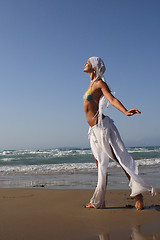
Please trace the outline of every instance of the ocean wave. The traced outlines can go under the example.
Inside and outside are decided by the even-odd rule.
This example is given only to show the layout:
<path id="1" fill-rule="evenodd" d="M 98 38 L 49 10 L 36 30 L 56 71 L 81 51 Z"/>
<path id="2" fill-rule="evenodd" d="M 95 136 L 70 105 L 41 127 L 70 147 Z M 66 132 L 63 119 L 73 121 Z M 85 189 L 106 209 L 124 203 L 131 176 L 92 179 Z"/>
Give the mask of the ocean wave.
<path id="1" fill-rule="evenodd" d="M 141 159 L 136 161 L 137 165 L 140 166 L 153 166 L 160 165 L 160 159 L 158 158 L 154 158 L 156 159 Z"/>
<path id="2" fill-rule="evenodd" d="M 48 174 L 73 173 L 83 172 L 84 173 L 91 172 L 95 172 L 96 170 L 96 164 L 94 163 L 64 163 L 62 164 L 48 164 L 34 165 L 30 165 L 10 166 L 4 166 L 0 167 L 0 175 L 4 175 L 15 174 L 15 175 L 20 174 Z M 155 167 L 157 166 L 160 167 L 160 159 L 140 159 L 142 160 L 137 160 L 136 162 L 138 166 Z M 109 162 L 109 168 L 121 167 L 116 163 L 116 162 Z"/>
<path id="3" fill-rule="evenodd" d="M 63 163 L 65 164 L 55 164 L 37 165 L 31 165 L 25 166 L 27 165 L 15 166 L 4 166 L 0 168 L 0 173 L 1 175 L 6 174 L 20 174 L 18 173 L 27 174 L 44 174 L 62 173 L 66 172 L 66 173 L 78 171 L 91 171 L 96 168 L 95 164 L 91 163 L 80 164 L 76 163 L 72 164 L 67 164 Z"/>
<path id="4" fill-rule="evenodd" d="M 128 152 L 131 153 L 160 153 L 160 147 L 157 147 L 153 148 L 155 147 L 151 148 L 144 148 L 140 147 L 142 148 L 128 148 Z"/>
<path id="5" fill-rule="evenodd" d="M 28 157 L 32 158 L 37 157 L 41 157 L 48 158 L 46 157 L 59 158 L 73 156 L 91 155 L 92 154 L 91 149 L 51 149 L 49 150 L 34 150 L 36 151 L 30 150 L 5 150 L 1 152 L 0 153 L 0 158 L 3 157 L 10 157 L 14 158 L 19 157 Z M 128 152 L 131 154 L 139 154 L 137 153 L 143 154 L 141 153 L 148 154 L 152 153 L 155 154 L 160 154 L 160 147 L 136 147 L 134 148 L 127 148 Z"/>
<path id="6" fill-rule="evenodd" d="M 1 152 L 0 151 L 0 156 L 14 156 L 14 157 L 18 156 L 22 156 L 27 155 L 25 156 L 32 155 L 33 157 L 36 156 L 41 156 L 46 157 L 44 156 L 57 157 L 61 157 L 81 155 L 90 155 L 92 154 L 90 149 L 68 149 L 64 150 L 59 149 L 55 149 L 53 150 L 36 150 L 38 151 L 22 150 L 17 151 L 15 150 L 8 150 Z"/>
<path id="7" fill-rule="evenodd" d="M 4 162 L 10 162 L 16 159 L 14 158 L 1 158 L 1 161 Z"/>

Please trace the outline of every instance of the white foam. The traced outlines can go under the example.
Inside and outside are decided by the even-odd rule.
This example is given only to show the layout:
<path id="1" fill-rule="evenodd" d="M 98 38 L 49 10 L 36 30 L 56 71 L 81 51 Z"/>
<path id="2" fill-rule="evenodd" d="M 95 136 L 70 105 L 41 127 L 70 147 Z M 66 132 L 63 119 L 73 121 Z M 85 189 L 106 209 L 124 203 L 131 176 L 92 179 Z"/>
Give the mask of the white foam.
<path id="1" fill-rule="evenodd" d="M 150 153 L 157 152 L 155 153 L 160 152 L 160 148 L 155 148 L 151 149 L 147 148 L 136 148 L 130 149 L 129 147 L 128 152 L 131 153 L 144 153 L 142 152 L 147 153 L 149 153 L 152 152 Z"/>
<path id="2" fill-rule="evenodd" d="M 42 156 L 57 157 L 70 156 L 91 155 L 92 153 L 90 149 L 53 149 L 51 150 L 39 150 L 35 151 L 29 150 L 6 150 L 2 152 L 0 152 L 0 156 L 13 155 L 16 157 L 16 156 L 21 155 L 25 155 Z M 128 148 L 128 152 L 131 153 L 160 153 L 160 147 L 150 148 L 141 147 L 139 148 Z"/>
<path id="3" fill-rule="evenodd" d="M 13 158 L 2 158 L 1 161 L 5 162 L 9 162 L 15 159 Z"/>
<path id="4" fill-rule="evenodd" d="M 0 175 L 17 174 L 47 174 L 66 173 L 85 172 L 95 172 L 96 168 L 96 164 L 94 163 L 65 163 L 61 164 L 50 164 L 34 165 L 30 165 L 10 166 L 4 166 L 0 167 Z M 138 166 L 160 166 L 160 159 L 145 159 L 141 160 L 137 160 L 136 162 Z M 109 164 L 109 168 L 113 168 L 118 167 L 120 166 L 115 162 L 110 162 Z M 9 157 L 8 160 L 5 161 L 9 161 Z"/>
<path id="5" fill-rule="evenodd" d="M 91 163 L 86 164 L 88 163 L 83 164 L 79 163 L 75 163 L 71 164 L 55 164 L 37 165 L 31 165 L 25 166 L 27 165 L 15 166 L 4 166 L 0 168 L 0 174 L 16 174 L 20 173 L 27 174 L 46 174 L 64 172 L 83 171 L 90 171 L 94 169 L 96 169 L 95 164 Z"/>
<path id="6" fill-rule="evenodd" d="M 154 158 L 156 159 L 149 159 L 137 160 L 136 162 L 138 166 L 151 166 L 160 165 L 160 159 L 158 158 Z"/>
<path id="7" fill-rule="evenodd" d="M 84 172 L 91 172 L 96 170 L 96 164 L 94 163 L 66 163 L 62 164 L 55 164 L 37 165 L 27 165 L 15 166 L 4 166 L 0 168 L 0 173 L 1 175 L 12 174 L 20 174 L 18 173 L 25 174 L 44 174 L 63 173 Z M 114 167 L 118 164 L 113 162 L 109 164 L 109 167 Z"/>
<path id="8" fill-rule="evenodd" d="M 38 155 L 56 157 L 68 156 L 85 155 L 90 155 L 92 154 L 90 149 L 82 149 L 78 150 L 74 149 L 68 150 L 70 149 L 66 150 L 55 149 L 53 150 L 41 150 L 33 151 L 27 150 L 11 151 L 9 150 L 1 152 L 0 155 L 4 156 L 9 155 L 15 155 L 13 156 L 22 155 Z"/>

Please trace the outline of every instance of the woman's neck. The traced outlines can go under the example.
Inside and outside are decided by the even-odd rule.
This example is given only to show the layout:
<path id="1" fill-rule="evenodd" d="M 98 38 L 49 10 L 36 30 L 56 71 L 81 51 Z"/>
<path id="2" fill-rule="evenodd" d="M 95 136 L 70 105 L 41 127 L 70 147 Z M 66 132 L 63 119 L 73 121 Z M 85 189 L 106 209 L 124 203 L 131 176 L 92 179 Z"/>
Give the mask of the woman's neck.
<path id="1" fill-rule="evenodd" d="M 91 81 L 95 80 L 96 76 L 96 73 L 94 72 L 93 72 L 89 73 L 89 74 Z"/>

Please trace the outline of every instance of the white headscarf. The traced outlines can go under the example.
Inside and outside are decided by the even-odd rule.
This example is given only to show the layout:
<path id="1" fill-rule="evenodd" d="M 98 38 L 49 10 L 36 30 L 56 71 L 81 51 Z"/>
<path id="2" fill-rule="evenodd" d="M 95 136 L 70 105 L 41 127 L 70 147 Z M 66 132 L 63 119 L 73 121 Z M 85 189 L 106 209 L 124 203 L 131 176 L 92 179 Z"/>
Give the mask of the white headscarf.
<path id="1" fill-rule="evenodd" d="M 97 57 L 90 57 L 89 59 L 93 69 L 96 71 L 96 79 L 94 80 L 98 80 L 100 77 L 105 83 L 105 79 L 103 75 L 106 69 L 105 65 L 101 58 Z"/>

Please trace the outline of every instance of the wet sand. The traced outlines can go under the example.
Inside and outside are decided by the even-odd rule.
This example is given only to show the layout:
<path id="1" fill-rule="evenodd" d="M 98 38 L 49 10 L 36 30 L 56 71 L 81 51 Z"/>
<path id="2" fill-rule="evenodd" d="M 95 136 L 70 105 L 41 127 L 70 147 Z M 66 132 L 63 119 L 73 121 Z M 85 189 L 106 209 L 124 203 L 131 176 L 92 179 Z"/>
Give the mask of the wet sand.
<path id="1" fill-rule="evenodd" d="M 158 191 L 156 196 L 152 197 L 149 192 L 144 194 L 144 199 L 145 207 L 143 211 L 138 211 L 134 208 L 135 200 L 129 197 L 129 190 L 108 190 L 106 194 L 106 209 L 87 209 L 83 207 L 89 200 L 93 193 L 93 190 L 59 190 L 37 189 L 0 189 L 0 211 L 1 215 L 0 220 L 0 239 L 7 240 L 39 240 L 43 239 L 48 240 L 52 239 L 59 240 L 69 239 L 80 240 L 100 240 L 131 239 L 160 239 L 160 191 Z"/>

